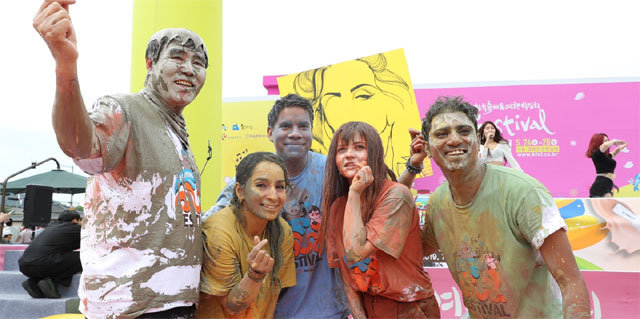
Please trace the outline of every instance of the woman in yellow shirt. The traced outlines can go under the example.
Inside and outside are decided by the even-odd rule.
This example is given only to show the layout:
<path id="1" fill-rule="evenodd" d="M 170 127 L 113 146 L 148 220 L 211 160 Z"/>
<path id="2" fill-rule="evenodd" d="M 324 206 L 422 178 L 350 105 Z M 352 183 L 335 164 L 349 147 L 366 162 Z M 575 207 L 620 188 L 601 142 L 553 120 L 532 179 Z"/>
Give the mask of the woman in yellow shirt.
<path id="1" fill-rule="evenodd" d="M 286 191 L 288 180 L 285 164 L 276 154 L 264 152 L 251 153 L 241 161 L 236 170 L 236 182 L 231 205 L 212 215 L 203 225 L 203 232 L 205 239 L 204 263 L 202 269 L 200 288 L 200 301 L 196 313 L 196 318 L 272 318 L 281 288 L 296 285 L 295 268 L 293 258 L 293 238 L 291 228 L 280 216 L 286 197 Z"/>

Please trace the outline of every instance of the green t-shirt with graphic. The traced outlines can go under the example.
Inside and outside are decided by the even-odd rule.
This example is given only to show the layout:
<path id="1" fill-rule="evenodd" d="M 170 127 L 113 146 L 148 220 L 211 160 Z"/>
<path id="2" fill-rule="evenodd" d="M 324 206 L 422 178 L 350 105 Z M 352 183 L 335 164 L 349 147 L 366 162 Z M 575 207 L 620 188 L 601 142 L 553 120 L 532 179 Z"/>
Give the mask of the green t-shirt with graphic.
<path id="1" fill-rule="evenodd" d="M 487 164 L 486 174 L 476 196 L 471 203 L 463 207 L 454 204 L 448 182 L 443 183 L 429 199 L 427 207 L 427 223 L 423 229 L 423 238 L 426 244 L 443 252 L 452 276 L 462 291 L 464 303 L 473 318 L 549 318 L 562 317 L 562 306 L 560 290 L 540 255 L 539 249 L 547 236 L 566 226 L 548 190 L 539 182 L 525 173 L 509 168 Z"/>

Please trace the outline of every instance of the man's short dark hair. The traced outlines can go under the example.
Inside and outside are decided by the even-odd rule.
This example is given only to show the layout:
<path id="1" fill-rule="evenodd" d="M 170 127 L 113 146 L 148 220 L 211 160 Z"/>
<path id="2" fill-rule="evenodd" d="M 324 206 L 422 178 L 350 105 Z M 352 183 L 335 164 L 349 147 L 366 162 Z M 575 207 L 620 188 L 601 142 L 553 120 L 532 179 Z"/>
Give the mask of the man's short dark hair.
<path id="1" fill-rule="evenodd" d="M 313 125 L 314 118 L 313 111 L 313 107 L 310 101 L 296 94 L 289 94 L 275 102 L 272 108 L 268 114 L 268 127 L 273 128 L 277 121 L 280 113 L 284 108 L 291 107 L 299 107 L 304 109 L 308 112 L 311 123 Z"/>
<path id="2" fill-rule="evenodd" d="M 478 112 L 476 107 L 465 101 L 463 96 L 458 96 L 454 97 L 450 96 L 439 96 L 425 115 L 425 117 L 422 123 L 422 133 L 425 139 L 428 140 L 430 131 L 432 126 L 432 121 L 434 117 L 442 113 L 463 112 L 469 119 L 473 123 L 475 131 L 477 132 L 477 116 Z"/>
<path id="3" fill-rule="evenodd" d="M 82 218 L 78 212 L 74 210 L 65 210 L 59 215 L 58 220 L 60 222 L 71 222 L 75 219 L 79 220 L 78 221 L 82 220 Z"/>

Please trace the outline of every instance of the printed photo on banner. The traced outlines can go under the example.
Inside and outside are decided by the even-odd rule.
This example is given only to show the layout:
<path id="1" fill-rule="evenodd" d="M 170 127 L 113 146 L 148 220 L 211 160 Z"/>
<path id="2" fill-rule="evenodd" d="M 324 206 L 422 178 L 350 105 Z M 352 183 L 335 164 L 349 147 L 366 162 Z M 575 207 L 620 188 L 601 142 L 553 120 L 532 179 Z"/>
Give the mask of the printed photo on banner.
<path id="1" fill-rule="evenodd" d="M 603 198 L 581 199 L 554 199 L 568 227 L 567 235 L 573 250 L 579 267 L 583 270 L 623 271 L 640 272 L 640 223 L 640 198 Z"/>

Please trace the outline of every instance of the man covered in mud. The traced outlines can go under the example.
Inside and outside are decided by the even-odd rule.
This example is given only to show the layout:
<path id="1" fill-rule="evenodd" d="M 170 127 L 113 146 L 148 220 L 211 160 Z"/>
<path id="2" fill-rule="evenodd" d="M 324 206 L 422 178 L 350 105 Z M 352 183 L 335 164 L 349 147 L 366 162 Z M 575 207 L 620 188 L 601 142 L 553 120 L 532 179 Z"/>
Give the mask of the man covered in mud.
<path id="1" fill-rule="evenodd" d="M 208 62 L 207 51 L 201 37 L 186 29 L 164 29 L 151 36 L 146 51 L 146 67 L 148 71 L 144 88 L 139 93 L 104 96 L 96 101 L 91 112 L 87 112 L 81 95 L 77 71 L 78 47 L 68 8 L 74 0 L 45 0 L 32 23 L 48 46 L 56 64 L 56 93 L 53 109 L 53 126 L 60 148 L 90 175 L 85 196 L 85 218 L 82 229 L 80 254 L 83 270 L 79 290 L 81 313 L 90 318 L 192 318 L 197 301 L 202 249 L 202 238 L 200 226 L 200 176 L 189 146 L 188 136 L 182 112 L 195 98 L 204 84 Z"/>
<path id="2" fill-rule="evenodd" d="M 485 164 L 478 162 L 477 109 L 460 97 L 439 97 L 428 111 L 422 125 L 422 134 L 414 137 L 414 157 L 432 157 L 447 179 L 430 197 L 426 210 L 427 218 L 423 232 L 423 246 L 429 255 L 436 248 L 443 252 L 450 271 L 462 291 L 465 306 L 473 318 L 552 318 L 590 318 L 589 296 L 583 279 L 575 261 L 566 233 L 567 228 L 549 191 L 539 182 L 523 172 L 506 167 Z"/>

